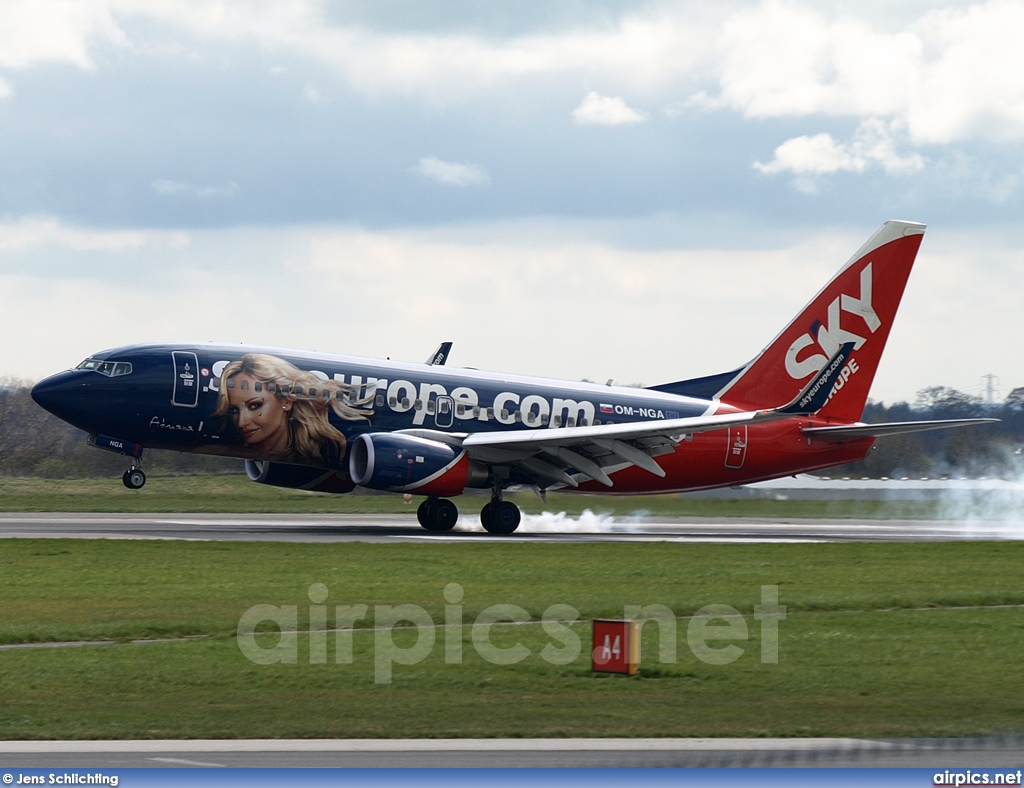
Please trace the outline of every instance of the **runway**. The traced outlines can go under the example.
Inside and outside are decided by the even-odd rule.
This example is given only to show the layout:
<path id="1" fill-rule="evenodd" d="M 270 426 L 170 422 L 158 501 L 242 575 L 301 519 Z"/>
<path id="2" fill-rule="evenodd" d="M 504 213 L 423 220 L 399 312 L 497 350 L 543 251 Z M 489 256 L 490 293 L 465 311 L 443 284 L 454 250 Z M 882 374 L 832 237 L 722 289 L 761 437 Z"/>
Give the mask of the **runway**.
<path id="1" fill-rule="evenodd" d="M 1018 768 L 1024 765 L 1024 741 L 1018 736 L 959 739 L 907 739 L 877 740 L 832 738 L 744 739 L 493 739 L 213 740 L 59 741 L 0 742 L 0 769 L 45 768 L 111 769 L 156 767 L 235 768 L 353 767 L 358 768 L 514 768 L 787 767 L 851 767 Z"/>
<path id="2" fill-rule="evenodd" d="M 1024 521 L 882 520 L 710 518 L 613 518 L 590 515 L 574 519 L 555 514 L 527 516 L 515 535 L 500 537 L 486 534 L 470 514 L 464 516 L 454 532 L 432 533 L 420 528 L 413 514 L 358 515 L 350 514 L 298 515 L 280 514 L 140 514 L 0 513 L 0 538 L 80 538 L 306 542 L 431 542 L 478 543 L 485 541 L 535 543 L 642 542 L 847 542 L 934 541 L 1024 539 Z"/>

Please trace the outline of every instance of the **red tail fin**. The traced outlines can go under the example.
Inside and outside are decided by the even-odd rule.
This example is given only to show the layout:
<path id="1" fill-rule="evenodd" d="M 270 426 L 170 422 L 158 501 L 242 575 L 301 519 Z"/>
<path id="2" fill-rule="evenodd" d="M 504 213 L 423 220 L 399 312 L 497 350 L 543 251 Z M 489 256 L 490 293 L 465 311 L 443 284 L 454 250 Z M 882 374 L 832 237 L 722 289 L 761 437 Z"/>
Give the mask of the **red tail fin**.
<path id="1" fill-rule="evenodd" d="M 860 418 L 925 229 L 925 225 L 891 220 L 885 223 L 839 272 L 761 354 L 737 375 L 717 396 L 722 402 L 746 408 L 777 408 L 793 401 L 843 346 L 852 343 L 852 352 L 840 354 L 843 364 L 829 379 L 831 387 L 818 414 L 852 422 Z"/>

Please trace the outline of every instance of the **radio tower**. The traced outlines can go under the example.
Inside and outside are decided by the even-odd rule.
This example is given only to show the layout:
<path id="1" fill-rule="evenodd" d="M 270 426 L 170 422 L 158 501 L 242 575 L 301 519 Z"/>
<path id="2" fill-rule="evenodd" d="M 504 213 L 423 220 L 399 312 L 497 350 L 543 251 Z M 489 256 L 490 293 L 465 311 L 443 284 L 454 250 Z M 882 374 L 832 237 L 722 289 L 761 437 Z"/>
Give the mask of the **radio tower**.
<path id="1" fill-rule="evenodd" d="M 985 383 L 984 390 L 986 403 L 993 406 L 996 402 L 996 397 L 998 393 L 996 386 L 1000 379 L 992 373 L 985 375 L 980 379 Z"/>

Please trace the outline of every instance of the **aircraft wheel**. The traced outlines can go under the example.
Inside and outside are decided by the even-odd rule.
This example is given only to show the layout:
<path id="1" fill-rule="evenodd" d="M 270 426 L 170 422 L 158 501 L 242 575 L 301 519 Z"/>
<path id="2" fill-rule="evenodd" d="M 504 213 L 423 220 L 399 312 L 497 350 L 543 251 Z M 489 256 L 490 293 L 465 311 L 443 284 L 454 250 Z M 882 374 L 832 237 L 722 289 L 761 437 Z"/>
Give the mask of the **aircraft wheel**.
<path id="1" fill-rule="evenodd" d="M 122 479 L 125 486 L 129 489 L 140 489 L 146 484 L 146 475 L 141 469 L 133 468 L 126 471 L 123 475 Z"/>
<path id="2" fill-rule="evenodd" d="M 446 499 L 440 499 L 431 497 L 422 502 L 417 511 L 417 516 L 421 526 L 430 531 L 449 531 L 455 526 L 459 515 L 458 510 L 454 503 Z"/>
<path id="3" fill-rule="evenodd" d="M 521 519 L 521 512 L 515 504 L 509 501 L 492 501 L 483 507 L 481 514 L 481 522 L 486 531 L 493 534 L 505 535 L 513 533 L 519 526 Z"/>
<path id="4" fill-rule="evenodd" d="M 433 508 L 438 499 L 434 498 L 427 498 L 422 501 L 417 510 L 417 518 L 421 526 L 430 530 L 430 525 L 432 521 Z"/>

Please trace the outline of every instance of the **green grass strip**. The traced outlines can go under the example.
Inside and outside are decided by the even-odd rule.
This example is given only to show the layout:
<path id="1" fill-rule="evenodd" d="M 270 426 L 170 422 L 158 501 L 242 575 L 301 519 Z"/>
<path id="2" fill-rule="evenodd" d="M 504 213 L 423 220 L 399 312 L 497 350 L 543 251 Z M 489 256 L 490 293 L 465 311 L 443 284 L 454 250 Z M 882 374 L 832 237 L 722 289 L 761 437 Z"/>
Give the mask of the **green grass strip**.
<path id="1" fill-rule="evenodd" d="M 0 549 L 0 643 L 205 636 L 176 643 L 0 651 L 0 738 L 546 736 L 891 736 L 969 735 L 1024 730 L 1024 673 L 1017 669 L 1024 646 L 1024 610 L 1023 543 L 820 544 L 307 544 L 54 540 L 2 540 Z M 374 683 L 377 631 L 356 631 L 352 664 L 337 664 L 334 636 L 328 636 L 327 664 L 310 664 L 309 635 L 299 635 L 295 664 L 256 665 L 244 657 L 234 637 L 239 617 L 254 604 L 296 605 L 300 630 L 309 627 L 309 586 L 326 584 L 328 611 L 335 605 L 368 604 L 372 627 L 374 605 L 417 604 L 439 625 L 445 618 L 444 586 L 456 582 L 463 588 L 462 615 L 467 625 L 491 604 L 517 604 L 536 619 L 552 604 L 572 605 L 584 619 L 622 616 L 624 605 L 665 605 L 678 617 L 673 662 L 660 662 L 656 623 L 645 625 L 642 676 L 632 679 L 591 675 L 586 647 L 589 626 L 578 624 L 585 649 L 571 664 L 553 665 L 539 655 L 554 640 L 537 625 L 493 630 L 495 645 L 523 645 L 531 655 L 516 665 L 496 665 L 479 658 L 468 626 L 462 630 L 462 664 L 445 664 L 442 629 L 427 660 L 414 665 L 395 665 L 391 684 Z M 748 628 L 741 658 L 725 666 L 698 661 L 686 643 L 688 617 L 707 604 L 729 604 L 743 615 Z M 762 664 L 754 606 L 761 602 L 761 585 L 776 585 L 788 617 L 779 623 L 779 664 Z M 393 633 L 399 644 L 414 634 Z"/>

